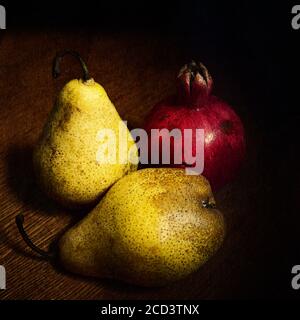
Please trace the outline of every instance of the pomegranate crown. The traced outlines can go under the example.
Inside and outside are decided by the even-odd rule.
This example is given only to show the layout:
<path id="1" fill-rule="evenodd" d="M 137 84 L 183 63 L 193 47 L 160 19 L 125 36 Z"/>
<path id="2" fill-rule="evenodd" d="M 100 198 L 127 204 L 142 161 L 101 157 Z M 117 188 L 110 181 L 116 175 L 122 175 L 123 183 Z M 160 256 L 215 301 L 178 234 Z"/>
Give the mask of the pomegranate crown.
<path id="1" fill-rule="evenodd" d="M 187 103 L 193 105 L 198 105 L 205 102 L 210 94 L 212 87 L 213 82 L 211 77 L 207 69 L 201 62 L 197 63 L 195 61 L 191 61 L 190 63 L 183 66 L 180 70 L 177 78 L 179 83 L 178 97 L 180 103 Z"/>

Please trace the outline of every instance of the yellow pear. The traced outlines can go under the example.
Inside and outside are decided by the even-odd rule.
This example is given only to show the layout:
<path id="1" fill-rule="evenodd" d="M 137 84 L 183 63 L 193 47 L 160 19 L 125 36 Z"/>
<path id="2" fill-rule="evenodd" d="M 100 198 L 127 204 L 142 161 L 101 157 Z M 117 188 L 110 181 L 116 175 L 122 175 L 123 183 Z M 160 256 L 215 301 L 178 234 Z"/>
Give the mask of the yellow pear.
<path id="1" fill-rule="evenodd" d="M 34 151 L 33 160 L 37 178 L 41 186 L 50 197 L 69 207 L 77 207 L 96 203 L 100 196 L 115 182 L 123 176 L 137 168 L 137 150 L 130 133 L 101 85 L 96 82 L 89 76 L 87 68 L 78 53 L 71 51 L 65 51 L 56 56 L 54 67 L 54 76 L 59 75 L 59 64 L 64 54 L 71 54 L 80 60 L 84 73 L 83 78 L 69 81 L 63 88 L 59 94 L 54 107 L 49 116 L 40 138 Z M 119 139 L 123 139 L 120 144 L 124 150 L 120 151 L 119 144 Z M 105 136 L 106 129 L 112 138 Z M 122 156 L 130 154 L 127 159 Z"/>
<path id="2" fill-rule="evenodd" d="M 64 234 L 59 243 L 59 250 L 60 260 L 65 268 L 75 273 L 94 277 L 119 279 L 126 282 L 144 286 L 160 286 L 184 277 L 195 271 L 209 259 L 221 245 L 225 234 L 225 226 L 223 216 L 215 207 L 215 201 L 208 181 L 202 176 L 191 176 L 185 175 L 185 170 L 172 168 L 151 168 L 138 171 L 124 177 L 113 185 L 100 202 L 91 212 L 88 216 Z"/>

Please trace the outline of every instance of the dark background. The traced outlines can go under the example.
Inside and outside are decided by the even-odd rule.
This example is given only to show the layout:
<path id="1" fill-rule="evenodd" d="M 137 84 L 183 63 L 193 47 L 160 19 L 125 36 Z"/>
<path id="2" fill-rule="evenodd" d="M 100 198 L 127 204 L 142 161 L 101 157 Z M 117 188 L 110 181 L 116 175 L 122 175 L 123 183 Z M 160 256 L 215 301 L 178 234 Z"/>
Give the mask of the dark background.
<path id="1" fill-rule="evenodd" d="M 110 33 L 115 32 L 150 33 L 155 35 L 170 34 L 182 41 L 180 50 L 184 50 L 187 57 L 201 56 L 203 60 L 217 60 L 219 65 L 223 68 L 229 69 L 240 77 L 241 81 L 245 81 L 244 90 L 249 90 L 250 95 L 255 99 L 266 102 L 265 107 L 261 108 L 256 104 L 253 111 L 257 113 L 259 117 L 269 119 L 264 125 L 270 126 L 271 119 L 282 120 L 283 116 L 296 116 L 297 109 L 290 100 L 290 96 L 287 92 L 296 73 L 298 32 L 291 28 L 291 9 L 293 5 L 274 3 L 267 1 L 241 1 L 221 3 L 217 1 L 131 1 L 127 2 L 119 1 L 98 1 L 86 3 L 72 3 L 68 1 L 54 1 L 41 3 L 33 1 L 15 4 L 10 1 L 5 5 L 8 12 L 7 19 L 8 29 L 38 30 L 44 28 L 67 30 L 84 29 L 88 32 Z"/>
<path id="2" fill-rule="evenodd" d="M 197 281 L 190 280 L 193 285 L 186 297 L 199 298 L 245 298 L 300 297 L 300 293 L 292 290 L 290 285 L 292 265 L 300 264 L 299 241 L 300 218 L 297 198 L 299 189 L 298 150 L 299 103 L 298 92 L 298 45 L 300 32 L 291 28 L 291 5 L 259 1 L 246 1 L 218 3 L 213 1 L 174 1 L 169 3 L 139 2 L 123 2 L 107 1 L 72 3 L 52 2 L 46 3 L 35 3 L 5 4 L 7 11 L 7 29 L 3 37 L 20 32 L 27 37 L 37 32 L 64 33 L 60 37 L 75 33 L 83 38 L 87 35 L 105 35 L 106 39 L 111 36 L 125 42 L 133 35 L 140 39 L 152 38 L 157 47 L 157 52 L 162 52 L 162 61 L 150 60 L 164 76 L 166 70 L 174 72 L 169 79 L 175 78 L 177 70 L 173 70 L 173 65 L 178 66 L 191 59 L 198 59 L 207 64 L 215 80 L 215 92 L 226 100 L 234 104 L 245 125 L 248 145 L 248 159 L 240 178 L 217 195 L 228 212 L 229 238 L 222 253 L 204 271 L 214 270 L 208 277 L 218 274 L 215 281 L 210 279 L 201 283 L 201 272 L 198 278 L 200 286 L 206 284 L 213 286 L 207 295 L 197 288 Z M 129 298 L 184 298 L 175 287 L 170 295 L 130 291 Z M 159 75 L 147 78 L 148 70 L 143 79 L 143 64 L 139 63 L 139 69 L 135 71 L 140 74 L 141 83 L 153 80 L 152 88 L 156 90 L 155 81 L 160 81 Z M 128 115 L 129 125 L 134 126 L 141 123 L 143 115 L 136 116 L 132 110 Z M 29 298 L 30 294 L 19 291 L 18 295 L 8 294 L 7 298 Z M 7 71 L 3 66 L 13 61 L 1 61 L 3 80 Z M 122 295 L 115 294 L 115 298 L 126 297 L 126 287 Z M 111 86 L 111 92 L 117 94 L 118 89 Z M 164 38 L 169 40 L 164 48 Z M 148 46 L 142 52 L 147 55 Z M 123 117 L 127 112 L 119 110 Z M 150 108 L 152 104 L 148 101 L 146 105 Z M 85 50 L 83 40 L 81 50 Z M 145 56 L 145 69 L 148 60 Z M 0 108 L 6 108 L 2 102 Z M 12 176 L 8 180 L 18 179 Z M 126 80 L 126 73 L 121 76 Z M 233 264 L 232 268 L 224 265 Z M 21 56 L 25 52 L 17 52 Z"/>

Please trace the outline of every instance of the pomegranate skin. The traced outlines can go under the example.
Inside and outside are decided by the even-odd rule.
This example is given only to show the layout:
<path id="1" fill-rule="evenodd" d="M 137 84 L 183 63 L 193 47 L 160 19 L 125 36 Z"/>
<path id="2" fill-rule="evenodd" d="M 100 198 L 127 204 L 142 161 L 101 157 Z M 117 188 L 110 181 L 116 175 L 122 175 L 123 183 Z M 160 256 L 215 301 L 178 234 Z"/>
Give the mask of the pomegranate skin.
<path id="1" fill-rule="evenodd" d="M 192 155 L 196 156 L 196 129 L 204 129 L 204 170 L 202 174 L 208 179 L 214 191 L 216 191 L 229 182 L 232 181 L 238 172 L 245 156 L 245 142 L 243 125 L 240 119 L 229 105 L 215 96 L 210 95 L 211 85 L 211 77 L 205 84 L 209 84 L 209 88 L 202 83 L 195 91 L 195 83 L 186 87 L 186 81 L 191 81 L 191 78 L 184 74 L 184 86 L 192 93 L 185 96 L 180 91 L 177 95 L 168 98 L 155 105 L 148 116 L 145 121 L 144 129 L 148 132 L 149 142 L 149 147 L 151 142 L 150 129 L 180 129 L 182 137 L 178 142 L 177 138 L 171 139 L 170 147 L 171 155 L 171 161 L 170 166 L 175 167 L 186 167 L 184 156 L 184 129 L 192 129 Z M 182 143 L 182 165 L 174 164 L 173 154 L 180 149 Z M 158 140 L 160 153 L 162 149 L 162 138 Z M 194 84 L 194 91 L 192 91 Z M 191 103 L 191 96 L 193 99 Z"/>

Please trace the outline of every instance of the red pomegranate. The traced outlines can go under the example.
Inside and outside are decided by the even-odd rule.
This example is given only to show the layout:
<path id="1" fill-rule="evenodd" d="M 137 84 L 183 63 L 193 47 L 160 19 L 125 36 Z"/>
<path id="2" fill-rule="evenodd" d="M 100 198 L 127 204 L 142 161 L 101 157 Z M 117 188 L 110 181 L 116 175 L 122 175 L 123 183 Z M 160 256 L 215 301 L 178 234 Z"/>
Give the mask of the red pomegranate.
<path id="1" fill-rule="evenodd" d="M 217 190 L 233 179 L 239 169 L 245 154 L 245 142 L 243 125 L 240 119 L 229 105 L 215 96 L 211 95 L 212 83 L 212 79 L 204 64 L 192 62 L 181 69 L 178 76 L 178 88 L 177 95 L 169 97 L 155 105 L 146 119 L 144 128 L 148 133 L 150 145 L 150 135 L 151 129 L 180 129 L 181 136 L 177 142 L 177 138 L 171 139 L 170 144 L 171 155 L 178 152 L 178 145 L 182 148 L 180 156 L 182 160 L 180 165 L 174 163 L 174 157 L 171 158 L 170 166 L 183 167 L 187 166 L 184 157 L 184 129 L 192 129 L 192 155 L 196 156 L 196 129 L 204 129 L 204 170 L 202 174 L 209 180 L 212 186 L 213 190 Z M 161 138 L 155 143 L 160 143 L 158 147 L 161 153 L 161 147 L 162 139 Z M 160 164 L 161 165 L 162 156 L 160 155 Z"/>

